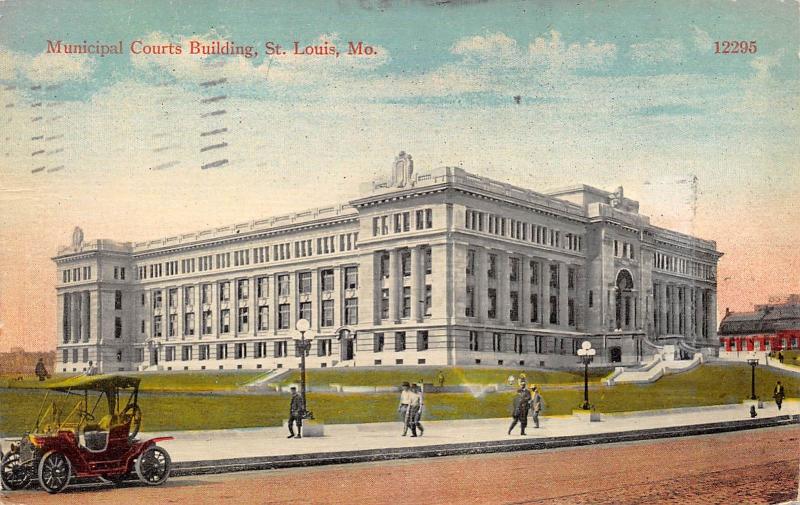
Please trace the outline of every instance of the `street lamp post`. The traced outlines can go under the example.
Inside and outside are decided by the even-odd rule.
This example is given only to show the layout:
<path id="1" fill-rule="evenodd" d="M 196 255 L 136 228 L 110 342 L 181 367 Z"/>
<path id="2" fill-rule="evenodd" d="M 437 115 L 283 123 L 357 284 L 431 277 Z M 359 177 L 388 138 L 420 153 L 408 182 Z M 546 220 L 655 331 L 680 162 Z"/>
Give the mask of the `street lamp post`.
<path id="1" fill-rule="evenodd" d="M 755 400 L 757 399 L 755 391 L 755 369 L 758 364 L 759 360 L 755 355 L 756 354 L 751 354 L 747 361 L 751 368 L 751 395 L 750 399 Z"/>
<path id="2" fill-rule="evenodd" d="M 581 344 L 581 348 L 577 350 L 577 354 L 580 358 L 585 367 L 584 380 L 584 402 L 582 406 L 582 410 L 588 410 L 590 409 L 588 393 L 588 366 L 593 360 L 593 358 L 597 350 L 591 347 L 591 342 L 585 341 Z"/>
<path id="3" fill-rule="evenodd" d="M 308 320 L 304 319 L 299 319 L 296 323 L 296 330 L 300 332 L 301 336 L 299 347 L 301 358 L 300 369 L 301 367 L 301 395 L 304 409 L 303 416 L 305 418 L 308 411 L 306 400 L 306 372 L 305 359 L 307 351 L 310 347 L 311 342 L 305 340 L 305 332 L 309 330 L 310 324 Z"/>

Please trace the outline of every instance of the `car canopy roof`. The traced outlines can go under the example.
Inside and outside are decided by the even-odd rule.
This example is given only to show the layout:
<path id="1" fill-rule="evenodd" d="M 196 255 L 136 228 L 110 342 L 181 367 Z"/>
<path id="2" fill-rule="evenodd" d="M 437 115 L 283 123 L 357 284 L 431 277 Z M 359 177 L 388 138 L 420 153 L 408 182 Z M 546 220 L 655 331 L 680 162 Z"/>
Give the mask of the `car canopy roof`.
<path id="1" fill-rule="evenodd" d="M 62 391 L 75 390 L 109 391 L 119 388 L 131 388 L 138 387 L 141 378 L 128 376 L 112 375 L 98 375 L 90 376 L 82 375 L 63 380 L 46 386 L 47 389 Z"/>

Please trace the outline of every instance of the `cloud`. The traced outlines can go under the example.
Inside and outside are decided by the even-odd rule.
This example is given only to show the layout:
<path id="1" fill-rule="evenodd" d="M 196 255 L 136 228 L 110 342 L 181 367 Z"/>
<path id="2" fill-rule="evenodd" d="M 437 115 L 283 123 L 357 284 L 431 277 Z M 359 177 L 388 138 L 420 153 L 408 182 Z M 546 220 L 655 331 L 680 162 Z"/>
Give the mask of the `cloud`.
<path id="1" fill-rule="evenodd" d="M 675 63 L 683 60 L 685 52 L 685 47 L 681 41 L 673 39 L 653 39 L 646 42 L 634 44 L 630 45 L 630 55 L 632 60 L 637 63 L 645 65 L 656 65 L 666 63 Z"/>
<path id="2" fill-rule="evenodd" d="M 710 52 L 713 48 L 713 40 L 709 33 L 703 30 L 696 26 L 693 26 L 693 39 L 696 49 L 700 52 L 705 53 Z"/>
<path id="3" fill-rule="evenodd" d="M 49 84 L 61 83 L 69 81 L 88 79 L 92 74 L 95 60 L 87 55 L 76 54 L 72 55 L 56 55 L 43 52 L 34 56 L 9 50 L 4 47 L 0 47 L 0 80 L 6 80 L 10 81 L 22 78 L 38 83 Z"/>

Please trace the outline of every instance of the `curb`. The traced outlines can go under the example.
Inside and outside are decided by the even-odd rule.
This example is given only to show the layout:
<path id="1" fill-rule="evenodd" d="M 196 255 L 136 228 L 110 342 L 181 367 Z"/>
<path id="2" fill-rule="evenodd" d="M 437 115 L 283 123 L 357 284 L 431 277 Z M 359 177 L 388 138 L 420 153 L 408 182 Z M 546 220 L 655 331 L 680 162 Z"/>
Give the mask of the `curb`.
<path id="1" fill-rule="evenodd" d="M 427 446 L 316 453 L 216 460 L 181 462 L 173 463 L 172 476 L 185 476 L 289 468 L 435 457 L 484 454 L 586 446 L 615 443 L 701 435 L 800 424 L 800 413 L 767 418 L 683 426 L 637 430 L 627 432 L 540 438 L 505 440 L 471 443 L 444 444 Z"/>

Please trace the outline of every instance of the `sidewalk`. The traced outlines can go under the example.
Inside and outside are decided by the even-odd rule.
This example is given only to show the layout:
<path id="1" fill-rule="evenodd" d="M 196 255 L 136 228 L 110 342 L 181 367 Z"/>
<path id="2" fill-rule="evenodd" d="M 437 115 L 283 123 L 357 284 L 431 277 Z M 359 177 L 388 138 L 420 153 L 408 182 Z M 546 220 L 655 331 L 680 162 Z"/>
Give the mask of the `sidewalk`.
<path id="1" fill-rule="evenodd" d="M 511 436 L 507 435 L 510 418 L 424 422 L 425 432 L 424 437 L 401 437 L 402 427 L 401 422 L 337 425 L 325 425 L 325 437 L 305 437 L 301 439 L 287 439 L 287 429 L 282 427 L 140 434 L 140 439 L 162 436 L 174 436 L 176 440 L 160 442 L 171 454 L 176 474 L 215 473 L 230 471 L 341 463 L 431 456 L 540 449 L 712 433 L 800 423 L 800 401 L 787 401 L 779 413 L 774 403 L 765 403 L 765 408 L 759 409 L 757 418 L 749 419 L 749 406 L 744 404 L 611 414 L 603 414 L 601 422 L 589 422 L 588 415 L 541 417 L 541 429 L 536 429 L 529 423 L 526 437 L 519 436 L 519 425 Z"/>

